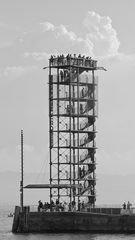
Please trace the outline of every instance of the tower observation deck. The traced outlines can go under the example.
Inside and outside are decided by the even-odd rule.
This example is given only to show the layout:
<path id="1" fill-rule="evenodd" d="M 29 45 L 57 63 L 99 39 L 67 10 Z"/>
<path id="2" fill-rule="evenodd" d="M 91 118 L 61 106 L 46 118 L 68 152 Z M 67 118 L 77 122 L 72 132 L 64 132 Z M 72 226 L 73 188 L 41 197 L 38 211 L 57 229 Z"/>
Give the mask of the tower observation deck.
<path id="1" fill-rule="evenodd" d="M 50 190 L 50 202 L 58 200 L 60 202 L 66 201 L 71 206 L 84 201 L 84 203 L 94 207 L 96 199 L 96 191 L 95 187 L 96 183 L 96 176 L 95 172 L 96 166 L 96 160 L 95 156 L 96 150 L 96 144 L 95 140 L 96 136 L 96 131 L 95 122 L 98 115 L 98 80 L 95 74 L 95 70 L 106 70 L 103 68 L 97 67 L 97 61 L 85 56 L 81 57 L 81 55 L 77 56 L 74 54 L 73 56 L 68 54 L 67 56 L 62 55 L 57 57 L 53 56 L 49 59 L 49 120 L 50 164 Z"/>

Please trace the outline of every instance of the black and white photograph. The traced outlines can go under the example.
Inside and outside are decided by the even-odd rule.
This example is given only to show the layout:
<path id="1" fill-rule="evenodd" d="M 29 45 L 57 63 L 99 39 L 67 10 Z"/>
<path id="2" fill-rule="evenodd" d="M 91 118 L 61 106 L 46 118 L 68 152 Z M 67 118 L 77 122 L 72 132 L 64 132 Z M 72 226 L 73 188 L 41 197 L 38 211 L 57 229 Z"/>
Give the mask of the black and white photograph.
<path id="1" fill-rule="evenodd" d="M 133 240 L 135 236 L 135 131 L 135 111 L 134 107 L 135 99 L 135 2 L 131 0 L 83 0 L 0 0 L 0 240 L 75 240 L 79 239 L 84 240 Z"/>

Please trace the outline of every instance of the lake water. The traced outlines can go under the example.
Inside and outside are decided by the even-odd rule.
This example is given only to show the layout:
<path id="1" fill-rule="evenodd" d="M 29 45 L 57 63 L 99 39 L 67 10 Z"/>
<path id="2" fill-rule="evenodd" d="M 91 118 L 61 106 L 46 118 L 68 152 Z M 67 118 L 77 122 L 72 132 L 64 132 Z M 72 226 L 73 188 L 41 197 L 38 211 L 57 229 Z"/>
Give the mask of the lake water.
<path id="1" fill-rule="evenodd" d="M 135 234 L 130 235 L 128 234 L 79 234 L 81 233 L 75 234 L 77 233 L 73 234 L 13 234 L 11 231 L 13 218 L 12 217 L 8 217 L 9 212 L 13 212 L 13 207 L 9 206 L 3 206 L 5 207 L 0 206 L 0 240 L 122 240 L 135 240 Z"/>

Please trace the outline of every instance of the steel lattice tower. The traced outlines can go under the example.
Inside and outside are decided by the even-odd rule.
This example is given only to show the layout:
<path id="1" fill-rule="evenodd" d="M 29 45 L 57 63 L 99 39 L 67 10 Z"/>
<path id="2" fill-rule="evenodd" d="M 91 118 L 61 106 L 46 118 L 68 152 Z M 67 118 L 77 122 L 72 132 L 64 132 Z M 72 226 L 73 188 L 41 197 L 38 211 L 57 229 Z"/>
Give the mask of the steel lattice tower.
<path id="1" fill-rule="evenodd" d="M 72 205 L 72 202 L 80 203 L 78 201 L 83 201 L 87 204 L 94 207 L 96 199 L 96 189 L 95 191 L 96 179 L 95 173 L 96 165 L 96 158 L 95 160 L 96 146 L 95 140 L 96 134 L 96 130 L 95 123 L 98 112 L 97 113 L 98 93 L 98 83 L 97 78 L 95 75 L 95 70 L 102 69 L 97 67 L 97 62 L 88 57 L 72 56 L 68 54 L 66 57 L 63 55 L 56 57 L 51 56 L 49 60 L 49 122 L 50 144 L 50 185 L 52 186 L 50 189 L 50 202 L 58 200 L 60 202 L 65 201 Z"/>

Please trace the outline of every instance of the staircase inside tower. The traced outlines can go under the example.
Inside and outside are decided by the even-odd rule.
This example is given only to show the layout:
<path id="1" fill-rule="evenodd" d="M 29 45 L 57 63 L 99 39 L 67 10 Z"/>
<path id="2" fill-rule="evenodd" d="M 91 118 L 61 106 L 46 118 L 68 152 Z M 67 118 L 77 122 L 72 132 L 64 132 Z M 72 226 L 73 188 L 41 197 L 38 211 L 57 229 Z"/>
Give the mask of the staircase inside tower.
<path id="1" fill-rule="evenodd" d="M 96 189 L 95 191 L 96 179 L 95 173 L 96 165 L 96 161 L 95 157 L 96 149 L 96 142 L 95 144 L 96 132 L 95 123 L 97 115 L 97 80 L 94 73 L 95 68 L 83 66 L 82 62 L 71 59 L 71 62 L 65 58 L 58 63 L 58 59 L 55 59 L 55 63 L 50 63 L 49 92 L 49 100 L 50 106 L 49 110 L 50 124 L 50 184 L 58 184 L 59 188 L 52 188 L 50 191 L 51 200 L 60 202 L 67 201 L 71 206 L 74 201 L 77 207 L 80 202 L 84 202 L 85 205 L 93 206 L 94 207 L 96 199 Z M 61 187 L 64 183 L 64 188 Z"/>

